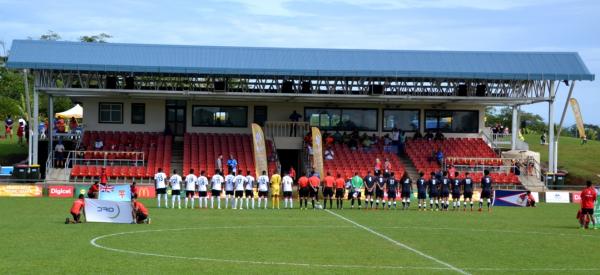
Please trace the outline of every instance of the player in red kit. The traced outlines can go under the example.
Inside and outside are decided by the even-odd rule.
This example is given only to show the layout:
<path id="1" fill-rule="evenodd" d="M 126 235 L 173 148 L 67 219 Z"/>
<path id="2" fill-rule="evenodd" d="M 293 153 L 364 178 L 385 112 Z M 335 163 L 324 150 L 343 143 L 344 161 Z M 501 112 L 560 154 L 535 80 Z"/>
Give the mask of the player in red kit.
<path id="1" fill-rule="evenodd" d="M 591 181 L 587 181 L 587 187 L 580 193 L 581 199 L 581 212 L 584 217 L 583 221 L 592 221 L 592 228 L 596 229 L 595 224 L 595 220 L 593 215 L 594 213 L 594 206 L 597 196 L 597 192 L 593 187 Z M 587 222 L 580 222 L 581 229 L 588 228 Z"/>

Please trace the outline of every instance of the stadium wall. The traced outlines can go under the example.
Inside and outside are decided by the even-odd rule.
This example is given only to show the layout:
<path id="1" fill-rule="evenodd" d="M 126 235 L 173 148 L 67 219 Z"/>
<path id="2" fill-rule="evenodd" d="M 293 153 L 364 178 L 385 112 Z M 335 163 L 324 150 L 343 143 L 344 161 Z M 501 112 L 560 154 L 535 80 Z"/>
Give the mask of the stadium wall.
<path id="1" fill-rule="evenodd" d="M 424 133 L 425 110 L 471 110 L 479 112 L 479 132 L 485 127 L 485 106 L 467 105 L 446 105 L 444 109 L 436 108 L 430 104 L 385 104 L 343 103 L 325 102 L 321 103 L 307 102 L 283 102 L 279 103 L 267 102 L 244 101 L 188 100 L 186 106 L 186 132 L 244 133 L 250 133 L 250 126 L 254 119 L 254 106 L 267 106 L 267 121 L 289 121 L 289 116 L 294 109 L 305 118 L 304 112 L 306 107 L 325 108 L 359 108 L 377 109 L 378 115 L 377 119 L 378 131 L 365 131 L 369 134 L 375 133 L 381 135 L 388 133 L 383 131 L 383 109 L 420 109 L 420 130 Z M 146 99 L 124 98 L 114 97 L 116 98 L 74 98 L 74 101 L 81 103 L 84 109 L 84 122 L 87 130 L 102 131 L 164 131 L 165 127 L 166 108 L 165 107 L 166 101 L 162 99 Z M 192 125 L 192 106 L 247 106 L 247 127 L 197 127 Z M 99 105 L 101 103 L 123 103 L 123 123 L 99 123 Z M 131 103 L 145 103 L 145 124 L 131 124 Z M 447 137 L 459 136 L 464 137 L 475 137 L 479 134 L 467 134 L 445 133 Z M 412 132 L 406 135 L 411 136 Z"/>

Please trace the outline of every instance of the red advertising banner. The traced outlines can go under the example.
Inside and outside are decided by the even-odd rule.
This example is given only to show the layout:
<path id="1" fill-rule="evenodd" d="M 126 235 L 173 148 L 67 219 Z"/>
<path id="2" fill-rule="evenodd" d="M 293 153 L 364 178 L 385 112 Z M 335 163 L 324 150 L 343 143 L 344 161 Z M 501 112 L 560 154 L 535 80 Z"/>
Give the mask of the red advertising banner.
<path id="1" fill-rule="evenodd" d="M 572 192 L 571 195 L 571 199 L 572 203 L 575 203 L 580 204 L 581 202 L 581 198 L 580 194 L 582 193 L 579 192 Z"/>
<path id="2" fill-rule="evenodd" d="M 50 197 L 70 198 L 74 197 L 74 187 L 72 186 L 49 186 L 48 191 L 49 198 Z"/>
<path id="3" fill-rule="evenodd" d="M 139 198 L 155 198 L 156 196 L 156 192 L 154 187 L 152 186 L 137 186 L 137 194 Z"/>

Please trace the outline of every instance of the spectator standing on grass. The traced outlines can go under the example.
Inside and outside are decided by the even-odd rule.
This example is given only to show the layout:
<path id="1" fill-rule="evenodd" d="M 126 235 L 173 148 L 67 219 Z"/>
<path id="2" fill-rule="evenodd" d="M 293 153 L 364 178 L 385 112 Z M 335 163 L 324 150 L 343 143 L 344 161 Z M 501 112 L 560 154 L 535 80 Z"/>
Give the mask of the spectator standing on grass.
<path id="1" fill-rule="evenodd" d="M 586 181 L 586 188 L 582 191 L 580 195 L 581 199 L 581 211 L 584 216 L 583 221 L 587 221 L 588 220 L 592 222 L 592 228 L 596 229 L 596 222 L 594 216 L 594 205 L 597 198 L 597 193 L 593 186 L 591 181 Z M 590 227 L 584 222 L 580 223 L 581 229 L 588 228 Z"/>
<path id="2" fill-rule="evenodd" d="M 5 136 L 4 134 L 5 140 L 9 135 L 11 140 L 12 140 L 12 128 L 14 124 L 14 122 L 10 115 L 8 115 L 8 116 L 5 120 Z"/>
<path id="3" fill-rule="evenodd" d="M 545 145 L 546 143 L 546 134 L 545 132 L 541 135 L 540 140 L 540 144 Z"/>
<path id="4" fill-rule="evenodd" d="M 25 124 L 24 126 L 23 122 L 19 122 L 18 131 L 17 129 L 18 143 L 19 145 L 23 145 L 23 137 L 25 130 Z"/>

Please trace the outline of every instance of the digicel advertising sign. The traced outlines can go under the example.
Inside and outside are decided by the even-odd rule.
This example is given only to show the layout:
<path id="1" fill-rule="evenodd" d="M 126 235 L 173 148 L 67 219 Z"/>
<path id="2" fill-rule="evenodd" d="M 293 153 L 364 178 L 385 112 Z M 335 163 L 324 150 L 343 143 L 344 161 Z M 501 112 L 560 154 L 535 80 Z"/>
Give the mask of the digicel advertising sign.
<path id="1" fill-rule="evenodd" d="M 74 187 L 72 186 L 50 186 L 48 191 L 49 197 L 72 198 L 74 195 Z"/>

